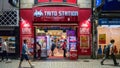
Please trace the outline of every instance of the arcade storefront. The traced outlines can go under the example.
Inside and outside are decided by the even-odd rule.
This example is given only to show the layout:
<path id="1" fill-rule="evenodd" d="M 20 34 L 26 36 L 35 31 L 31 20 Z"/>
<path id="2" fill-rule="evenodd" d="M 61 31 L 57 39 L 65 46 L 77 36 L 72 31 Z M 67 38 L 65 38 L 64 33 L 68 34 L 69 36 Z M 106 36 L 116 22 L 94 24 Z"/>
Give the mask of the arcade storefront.
<path id="1" fill-rule="evenodd" d="M 79 55 L 80 56 L 84 55 L 91 56 L 91 25 L 90 21 L 91 9 L 80 9 L 79 7 L 67 6 L 47 6 L 34 6 L 33 8 L 29 9 L 21 9 L 20 12 L 21 19 L 20 24 L 20 49 L 21 49 L 23 42 L 24 39 L 28 39 L 28 46 L 31 53 L 33 53 L 33 54 L 36 59 L 39 55 L 37 50 L 40 48 L 41 50 L 40 56 L 42 57 L 51 58 L 57 57 L 58 58 L 63 58 L 63 54 L 62 45 L 64 42 L 64 40 L 67 40 L 66 56 L 69 57 L 75 57 L 70 59 L 77 59 Z M 52 42 L 53 40 L 56 45 L 56 46 L 53 53 L 54 53 L 54 56 L 51 55 L 51 48 Z M 36 44 L 37 41 L 40 45 L 40 47 L 39 48 Z"/>

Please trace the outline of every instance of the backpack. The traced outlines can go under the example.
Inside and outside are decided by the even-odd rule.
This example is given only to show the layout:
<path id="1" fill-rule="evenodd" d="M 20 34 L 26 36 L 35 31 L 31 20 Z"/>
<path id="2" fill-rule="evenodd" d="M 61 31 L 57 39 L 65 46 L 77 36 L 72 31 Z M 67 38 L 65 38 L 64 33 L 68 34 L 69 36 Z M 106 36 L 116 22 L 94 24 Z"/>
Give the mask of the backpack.
<path id="1" fill-rule="evenodd" d="M 110 50 L 110 46 L 112 45 L 108 44 L 105 49 L 105 53 L 108 54 L 109 54 Z"/>

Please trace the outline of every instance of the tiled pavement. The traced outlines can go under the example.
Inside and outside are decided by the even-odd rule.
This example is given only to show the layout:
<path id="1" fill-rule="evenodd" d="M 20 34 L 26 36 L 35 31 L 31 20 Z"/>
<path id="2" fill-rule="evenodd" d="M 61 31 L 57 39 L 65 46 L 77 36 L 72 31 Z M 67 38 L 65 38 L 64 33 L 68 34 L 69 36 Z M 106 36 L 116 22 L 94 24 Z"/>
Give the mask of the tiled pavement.
<path id="1" fill-rule="evenodd" d="M 60 60 L 42 60 L 32 61 L 32 63 L 34 66 L 34 68 L 120 68 L 120 65 L 119 66 L 115 66 L 113 65 L 113 61 L 111 60 L 107 60 L 105 61 L 105 65 L 100 65 L 100 63 L 101 59 L 94 59 L 96 60 L 88 59 L 80 59 L 76 61 L 66 60 L 62 60 L 58 59 Z M 11 63 L 1 62 L 0 63 L 0 68 L 18 68 L 19 60 L 12 60 L 12 62 Z M 30 68 L 29 64 L 25 61 L 22 63 L 22 68 Z M 120 63 L 120 60 L 116 60 L 119 62 Z"/>

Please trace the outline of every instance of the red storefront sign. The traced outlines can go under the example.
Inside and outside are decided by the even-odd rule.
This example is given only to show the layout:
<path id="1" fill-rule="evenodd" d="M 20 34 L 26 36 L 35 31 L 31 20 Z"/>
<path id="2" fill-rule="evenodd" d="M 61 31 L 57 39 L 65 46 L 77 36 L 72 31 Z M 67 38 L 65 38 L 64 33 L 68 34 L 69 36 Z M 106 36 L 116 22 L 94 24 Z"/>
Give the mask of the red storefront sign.
<path id="1" fill-rule="evenodd" d="M 78 15 L 79 17 L 79 14 L 78 9 L 79 11 L 78 7 L 34 7 L 33 10 L 33 21 L 36 22 L 67 22 L 72 23 L 70 22 L 74 23 L 72 22 L 78 22 L 79 20 Z"/>

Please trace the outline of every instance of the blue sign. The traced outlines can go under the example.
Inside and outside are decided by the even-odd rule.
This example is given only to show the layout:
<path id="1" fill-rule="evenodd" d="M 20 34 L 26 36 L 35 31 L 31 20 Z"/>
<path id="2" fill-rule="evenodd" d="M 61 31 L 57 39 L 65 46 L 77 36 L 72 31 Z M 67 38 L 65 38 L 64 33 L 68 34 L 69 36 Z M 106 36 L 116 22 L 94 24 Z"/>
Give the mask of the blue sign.
<path id="1" fill-rule="evenodd" d="M 106 18 L 102 18 L 98 20 L 98 24 L 101 25 L 120 25 L 120 18 L 116 18 L 110 19 Z"/>
<path id="2" fill-rule="evenodd" d="M 103 0 L 96 0 L 96 7 L 99 7 L 101 5 L 102 1 Z"/>
<path id="3" fill-rule="evenodd" d="M 105 5 L 104 3 L 103 10 L 107 11 L 106 10 L 108 11 L 111 10 L 120 10 L 120 0 L 105 0 Z"/>

